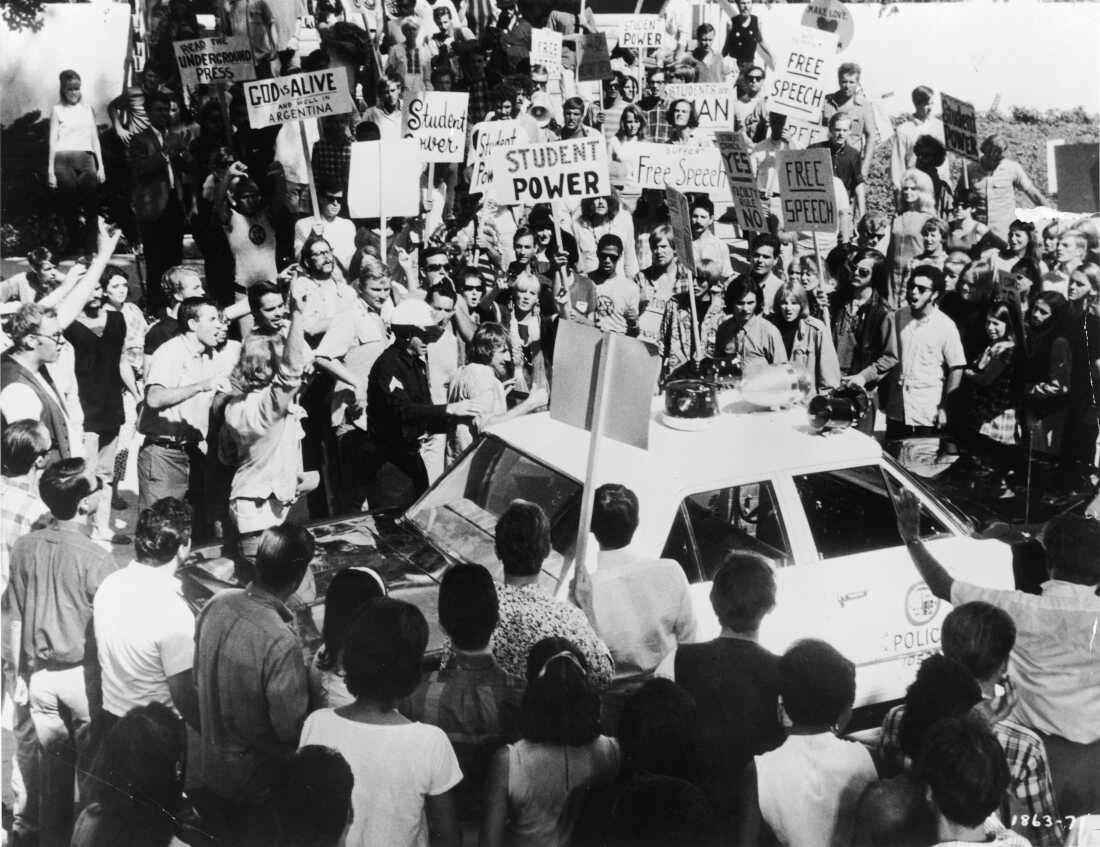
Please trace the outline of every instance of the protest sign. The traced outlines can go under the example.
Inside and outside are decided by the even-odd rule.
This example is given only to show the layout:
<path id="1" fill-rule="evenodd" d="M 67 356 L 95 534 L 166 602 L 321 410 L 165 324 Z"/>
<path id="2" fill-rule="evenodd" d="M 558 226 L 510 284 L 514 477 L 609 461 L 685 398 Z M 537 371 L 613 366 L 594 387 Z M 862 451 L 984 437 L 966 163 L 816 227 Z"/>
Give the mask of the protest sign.
<path id="1" fill-rule="evenodd" d="M 831 36 L 821 31 L 802 28 L 789 47 L 772 80 L 768 96 L 768 108 L 772 111 L 810 122 L 820 122 L 826 93 L 835 82 L 835 64 L 836 46 Z"/>
<path id="2" fill-rule="evenodd" d="M 530 140 L 520 120 L 511 119 L 502 121 L 487 121 L 475 125 L 472 132 L 468 160 L 472 167 L 471 172 L 469 194 L 475 195 L 484 193 L 492 184 L 491 154 L 494 150 L 513 147 L 526 143 Z"/>
<path id="3" fill-rule="evenodd" d="M 678 99 L 687 99 L 693 103 L 698 117 L 698 126 L 702 129 L 729 129 L 733 124 L 733 105 L 735 94 L 733 86 L 727 83 L 670 83 L 665 86 L 665 94 L 666 102 L 670 103 Z"/>
<path id="4" fill-rule="evenodd" d="M 580 53 L 577 68 L 577 81 L 600 81 L 610 78 L 612 73 L 606 37 L 604 33 L 583 35 L 578 42 Z"/>
<path id="5" fill-rule="evenodd" d="M 180 71 L 181 83 L 187 88 L 193 88 L 199 85 L 222 83 L 226 84 L 254 80 L 256 76 L 251 47 L 247 36 L 233 36 L 196 39 L 174 42 L 173 46 Z"/>
<path id="6" fill-rule="evenodd" d="M 768 212 L 761 201 L 751 163 L 751 152 L 738 134 L 731 132 L 716 133 L 716 140 L 726 171 L 735 207 L 738 225 L 744 230 L 757 231 L 765 231 Z"/>
<path id="7" fill-rule="evenodd" d="M 691 210 L 687 197 L 682 193 L 672 188 L 665 188 L 665 201 L 669 216 L 669 224 L 673 232 L 673 245 L 677 256 L 682 266 L 690 272 L 694 272 L 695 267 L 691 226 Z"/>
<path id="8" fill-rule="evenodd" d="M 520 204 L 525 205 L 568 198 L 610 195 L 607 148 L 602 135 L 595 138 L 587 138 L 497 149 L 492 154 L 491 165 L 497 201 L 503 205 Z"/>
<path id="9" fill-rule="evenodd" d="M 531 43 L 530 66 L 541 65 L 547 69 L 549 81 L 559 80 L 562 75 L 562 61 L 563 39 L 562 34 L 545 28 L 536 28 L 531 30 Z"/>
<path id="10" fill-rule="evenodd" d="M 405 117 L 405 132 L 418 142 L 421 162 L 460 162 L 464 160 L 467 130 L 468 93 L 442 92 L 421 92 L 407 103 Z"/>
<path id="11" fill-rule="evenodd" d="M 1100 211 L 1100 148 L 1095 141 L 1070 144 L 1064 144 L 1055 148 L 1054 154 L 1058 188 L 1058 209 L 1064 212 L 1077 212 L 1095 214 Z"/>
<path id="12" fill-rule="evenodd" d="M 784 136 L 788 141 L 790 148 L 795 149 L 805 149 L 813 144 L 828 140 L 828 128 L 818 123 L 810 123 L 787 116 L 784 128 Z"/>
<path id="13" fill-rule="evenodd" d="M 709 194 L 725 199 L 728 195 L 728 183 L 719 151 L 715 146 L 697 147 L 640 142 L 635 144 L 630 178 L 642 188 L 662 189 L 671 187 L 683 192 Z"/>
<path id="14" fill-rule="evenodd" d="M 348 88 L 348 77 L 344 69 L 341 67 L 245 83 L 244 96 L 251 128 L 258 129 L 293 121 L 344 114 L 354 111 L 355 106 Z"/>
<path id="15" fill-rule="evenodd" d="M 421 165 L 418 142 L 414 139 L 384 140 L 352 143 L 347 197 L 350 215 L 355 218 L 406 216 L 420 215 L 420 181 Z"/>
<path id="16" fill-rule="evenodd" d="M 830 150 L 820 148 L 808 150 L 782 150 L 777 153 L 777 162 L 783 222 L 785 230 L 836 233 L 838 226 L 837 207 Z"/>
<path id="17" fill-rule="evenodd" d="M 942 117 L 944 128 L 945 147 L 949 151 L 976 161 L 979 157 L 975 107 L 970 103 L 941 93 L 942 107 Z"/>
<path id="18" fill-rule="evenodd" d="M 854 21 L 853 16 L 841 0 L 811 0 L 804 11 L 801 21 L 803 26 L 817 29 L 823 32 L 832 34 L 837 40 L 838 51 L 843 51 L 851 44 L 854 34 Z"/>
<path id="19" fill-rule="evenodd" d="M 618 46 L 637 51 L 643 51 L 649 49 L 665 49 L 665 39 L 671 37 L 667 34 L 664 22 L 659 15 L 634 15 L 625 19 L 622 25 L 622 32 Z"/>

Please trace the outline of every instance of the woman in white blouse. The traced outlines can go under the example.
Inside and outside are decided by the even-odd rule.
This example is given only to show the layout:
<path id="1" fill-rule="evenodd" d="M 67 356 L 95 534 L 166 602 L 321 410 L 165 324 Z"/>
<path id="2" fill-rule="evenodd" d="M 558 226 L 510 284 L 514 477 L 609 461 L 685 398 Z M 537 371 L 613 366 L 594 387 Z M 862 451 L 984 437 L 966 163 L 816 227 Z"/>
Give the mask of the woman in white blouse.
<path id="1" fill-rule="evenodd" d="M 80 234 L 75 244 L 75 253 L 95 254 L 97 241 L 97 186 L 106 180 L 94 110 L 82 100 L 80 75 L 75 70 L 63 70 L 59 76 L 59 102 L 53 106 L 50 119 L 49 138 L 48 185 L 59 192 L 58 206 L 70 222 L 70 232 L 79 227 Z"/>

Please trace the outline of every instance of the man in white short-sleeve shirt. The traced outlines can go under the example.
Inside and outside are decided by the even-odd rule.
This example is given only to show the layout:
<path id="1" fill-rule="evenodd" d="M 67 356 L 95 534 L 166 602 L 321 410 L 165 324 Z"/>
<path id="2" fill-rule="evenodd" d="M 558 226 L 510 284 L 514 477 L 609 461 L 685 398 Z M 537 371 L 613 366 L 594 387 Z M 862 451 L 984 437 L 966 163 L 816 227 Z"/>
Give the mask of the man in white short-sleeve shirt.
<path id="1" fill-rule="evenodd" d="M 105 578 L 94 598 L 94 619 L 98 658 L 102 674 L 103 710 L 113 719 L 123 718 L 132 708 L 158 702 L 175 709 L 185 720 L 197 726 L 197 702 L 191 671 L 194 653 L 195 618 L 181 595 L 174 571 L 190 552 L 191 513 L 186 504 L 174 498 L 164 498 L 139 515 L 134 540 L 137 559 Z"/>

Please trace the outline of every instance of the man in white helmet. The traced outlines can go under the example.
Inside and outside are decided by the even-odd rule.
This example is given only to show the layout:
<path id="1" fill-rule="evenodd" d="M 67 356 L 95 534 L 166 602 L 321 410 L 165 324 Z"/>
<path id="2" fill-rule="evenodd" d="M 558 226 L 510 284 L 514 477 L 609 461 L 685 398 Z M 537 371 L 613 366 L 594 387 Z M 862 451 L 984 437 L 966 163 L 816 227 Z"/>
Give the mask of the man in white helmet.
<path id="1" fill-rule="evenodd" d="M 439 404 L 432 404 L 426 362 L 427 345 L 439 338 L 443 330 L 428 304 L 422 300 L 409 298 L 396 305 L 389 322 L 395 340 L 376 360 L 370 371 L 367 394 L 367 450 L 365 476 L 371 482 L 368 497 L 370 508 L 403 508 L 417 499 L 428 487 L 428 476 L 419 450 L 421 441 L 431 434 L 445 432 L 454 418 L 474 417 L 474 407 L 470 401 Z M 396 490 L 396 486 L 375 479 L 386 463 L 394 465 L 412 482 L 412 492 Z"/>

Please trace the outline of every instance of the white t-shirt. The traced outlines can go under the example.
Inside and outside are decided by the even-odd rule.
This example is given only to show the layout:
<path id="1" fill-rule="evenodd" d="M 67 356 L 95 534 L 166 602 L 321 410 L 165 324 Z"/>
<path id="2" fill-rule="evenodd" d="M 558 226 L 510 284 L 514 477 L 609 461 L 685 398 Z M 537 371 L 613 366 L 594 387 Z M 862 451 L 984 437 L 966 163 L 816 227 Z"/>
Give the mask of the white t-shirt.
<path id="1" fill-rule="evenodd" d="M 307 716 L 299 746 L 320 745 L 334 748 L 344 756 L 354 775 L 352 798 L 354 819 L 346 838 L 346 847 L 429 847 L 429 834 L 425 803 L 425 797 L 442 795 L 462 781 L 462 773 L 450 741 L 440 728 L 417 722 L 399 725 L 365 724 L 340 717 L 332 709 L 322 709 Z"/>
<path id="2" fill-rule="evenodd" d="M 103 705 L 105 710 L 116 717 L 123 717 L 130 709 L 156 701 L 173 707 L 167 679 L 192 667 L 195 645 L 195 618 L 181 596 L 172 566 L 153 567 L 134 561 L 124 568 L 111 574 L 103 581 L 94 598 L 94 619 L 99 661 L 102 668 Z"/>

